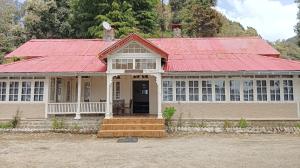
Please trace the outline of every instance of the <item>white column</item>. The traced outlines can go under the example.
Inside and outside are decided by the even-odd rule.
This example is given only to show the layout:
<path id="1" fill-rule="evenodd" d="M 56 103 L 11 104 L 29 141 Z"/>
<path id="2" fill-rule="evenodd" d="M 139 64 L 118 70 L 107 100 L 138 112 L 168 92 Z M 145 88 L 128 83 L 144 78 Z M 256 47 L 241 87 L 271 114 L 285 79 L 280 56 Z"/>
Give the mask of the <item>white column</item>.
<path id="1" fill-rule="evenodd" d="M 51 91 L 50 86 L 51 88 L 50 82 L 51 84 L 50 79 L 50 77 L 46 77 L 44 88 L 45 90 L 44 89 L 45 96 L 44 94 L 45 109 L 45 118 L 48 118 L 48 110 L 49 96 L 49 94 L 50 96 L 49 91 Z M 33 84 L 34 86 L 34 83 Z"/>
<path id="2" fill-rule="evenodd" d="M 107 75 L 106 91 L 107 96 L 106 97 L 106 109 L 105 118 L 112 118 L 113 114 L 112 113 L 112 102 L 111 89 L 112 79 L 112 75 L 108 74 Z"/>
<path id="3" fill-rule="evenodd" d="M 163 118 L 162 113 L 162 109 L 161 104 L 162 106 L 161 96 L 162 98 L 161 91 L 162 90 L 161 86 L 162 82 L 161 84 L 161 74 L 156 74 L 158 75 L 154 75 L 156 76 L 157 92 L 157 101 L 158 109 L 157 107 L 158 118 Z"/>
<path id="4" fill-rule="evenodd" d="M 77 110 L 76 115 L 74 119 L 80 119 L 81 118 L 80 114 L 80 110 L 81 96 L 81 85 L 82 77 L 80 76 L 78 76 L 78 84 L 77 93 L 78 91 L 77 98 Z"/>

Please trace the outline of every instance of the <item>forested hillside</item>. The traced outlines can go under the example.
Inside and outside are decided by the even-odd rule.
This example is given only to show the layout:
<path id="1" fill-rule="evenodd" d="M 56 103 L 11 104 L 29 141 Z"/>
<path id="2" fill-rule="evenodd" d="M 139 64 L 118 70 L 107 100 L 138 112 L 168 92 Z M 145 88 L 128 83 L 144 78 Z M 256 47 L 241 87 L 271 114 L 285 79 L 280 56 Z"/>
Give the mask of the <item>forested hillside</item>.
<path id="1" fill-rule="evenodd" d="M 217 3 L 217 0 L 169 0 L 167 4 L 165 0 L 143 0 L 139 1 L 135 0 L 47 0 L 27 0 L 22 4 L 14 0 L 0 0 L 0 64 L 3 56 L 25 42 L 33 38 L 101 38 L 103 34 L 102 25 L 103 20 L 109 22 L 115 30 L 116 38 L 121 38 L 126 35 L 133 32 L 137 33 L 145 37 L 172 37 L 172 24 L 181 25 L 182 32 L 182 36 L 187 37 L 211 37 L 218 36 L 222 37 L 233 36 L 257 36 L 258 32 L 253 28 L 249 27 L 245 28 L 239 23 L 231 21 L 214 9 Z M 278 41 L 273 45 L 286 56 L 294 59 L 299 58 L 298 54 L 300 50 L 295 42 L 283 41 Z"/>

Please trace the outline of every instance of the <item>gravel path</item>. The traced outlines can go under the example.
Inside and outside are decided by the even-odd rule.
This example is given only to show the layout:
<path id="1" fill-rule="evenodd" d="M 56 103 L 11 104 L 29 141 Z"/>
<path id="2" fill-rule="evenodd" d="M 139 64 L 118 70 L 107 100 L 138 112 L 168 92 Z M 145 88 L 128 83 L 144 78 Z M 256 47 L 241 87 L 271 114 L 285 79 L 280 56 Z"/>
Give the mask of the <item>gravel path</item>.
<path id="1" fill-rule="evenodd" d="M 293 168 L 300 167 L 300 136 L 286 135 L 226 135 L 222 134 L 194 135 L 171 137 L 160 139 L 141 139 L 136 143 L 116 143 L 117 139 L 99 139 L 92 135 L 83 135 L 61 134 L 48 133 L 32 134 L 17 134 L 5 133 L 0 135 L 0 168 L 12 167 L 23 168 L 48 167 L 55 168 L 63 167 L 67 168 L 82 167 L 157 167 L 169 168 L 184 167 L 199 167 L 203 168 L 210 167 L 225 167 L 232 168 L 251 167 L 256 168 L 261 167 L 280 168 L 278 167 Z"/>

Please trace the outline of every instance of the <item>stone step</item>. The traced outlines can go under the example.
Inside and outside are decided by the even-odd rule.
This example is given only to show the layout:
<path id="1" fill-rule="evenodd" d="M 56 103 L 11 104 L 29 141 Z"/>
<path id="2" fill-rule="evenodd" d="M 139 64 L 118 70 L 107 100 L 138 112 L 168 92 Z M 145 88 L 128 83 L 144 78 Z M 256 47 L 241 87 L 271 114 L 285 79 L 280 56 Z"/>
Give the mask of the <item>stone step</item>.
<path id="1" fill-rule="evenodd" d="M 101 126 L 101 130 L 164 130 L 165 128 L 164 124 L 104 124 Z"/>
<path id="2" fill-rule="evenodd" d="M 105 119 L 103 120 L 103 124 L 164 124 L 164 119 L 150 118 L 113 118 L 111 119 Z"/>
<path id="3" fill-rule="evenodd" d="M 165 131 L 163 130 L 100 130 L 97 136 L 100 138 L 106 138 L 123 137 L 141 137 L 158 138 L 165 137 Z"/>

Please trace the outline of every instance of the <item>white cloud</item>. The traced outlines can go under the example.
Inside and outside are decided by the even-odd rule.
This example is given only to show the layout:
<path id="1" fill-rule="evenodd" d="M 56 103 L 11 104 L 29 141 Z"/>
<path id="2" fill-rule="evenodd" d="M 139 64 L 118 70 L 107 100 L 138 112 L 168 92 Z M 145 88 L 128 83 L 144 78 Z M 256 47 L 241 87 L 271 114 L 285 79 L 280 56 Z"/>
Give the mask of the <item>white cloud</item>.
<path id="1" fill-rule="evenodd" d="M 271 0 L 224 0 L 229 6 L 225 8 L 219 6 L 215 8 L 226 16 L 231 20 L 239 22 L 245 27 L 249 26 L 254 27 L 263 38 L 272 41 L 279 39 L 284 39 L 289 38 L 295 35 L 294 31 L 294 27 L 297 22 L 297 13 L 298 11 L 297 4 L 294 3 L 285 5 L 279 1 Z"/>

